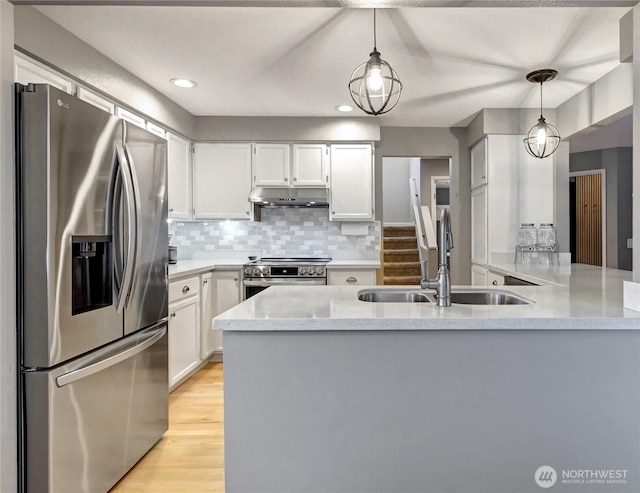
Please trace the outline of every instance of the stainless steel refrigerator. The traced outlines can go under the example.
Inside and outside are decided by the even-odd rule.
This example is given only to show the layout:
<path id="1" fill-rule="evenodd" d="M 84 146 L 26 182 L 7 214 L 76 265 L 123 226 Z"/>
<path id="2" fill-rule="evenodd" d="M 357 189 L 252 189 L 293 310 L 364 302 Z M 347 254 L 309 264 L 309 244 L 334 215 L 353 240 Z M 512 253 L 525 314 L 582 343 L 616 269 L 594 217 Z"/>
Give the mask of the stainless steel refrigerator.
<path id="1" fill-rule="evenodd" d="M 167 271 L 167 190 L 166 141 L 46 84 L 16 85 L 17 162 L 18 314 L 20 450 L 21 491 L 30 492 L 96 493 L 109 490 L 162 436 L 168 427 Z"/>

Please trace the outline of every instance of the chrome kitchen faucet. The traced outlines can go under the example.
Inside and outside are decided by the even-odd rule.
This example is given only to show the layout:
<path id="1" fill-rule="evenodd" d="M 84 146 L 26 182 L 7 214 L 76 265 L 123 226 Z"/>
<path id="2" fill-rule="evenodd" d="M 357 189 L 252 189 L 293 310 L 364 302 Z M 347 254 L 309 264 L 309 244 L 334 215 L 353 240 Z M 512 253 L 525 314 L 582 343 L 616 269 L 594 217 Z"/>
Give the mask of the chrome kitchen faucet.
<path id="1" fill-rule="evenodd" d="M 438 231 L 438 269 L 436 279 L 431 280 L 427 278 L 427 271 L 425 267 L 423 270 L 423 278 L 420 283 L 421 289 L 434 289 L 437 294 L 437 304 L 441 307 L 447 307 L 451 306 L 451 288 L 450 273 L 448 263 L 448 253 L 453 247 L 453 237 L 451 229 L 451 223 L 449 211 L 443 208 L 441 215 Z"/>

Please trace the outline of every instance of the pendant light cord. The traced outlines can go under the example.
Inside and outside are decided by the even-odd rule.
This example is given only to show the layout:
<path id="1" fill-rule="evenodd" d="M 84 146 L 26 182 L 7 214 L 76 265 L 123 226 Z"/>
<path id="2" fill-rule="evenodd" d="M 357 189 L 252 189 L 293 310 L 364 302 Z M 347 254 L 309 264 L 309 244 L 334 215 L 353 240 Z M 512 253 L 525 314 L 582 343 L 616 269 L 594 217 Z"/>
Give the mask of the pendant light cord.
<path id="1" fill-rule="evenodd" d="M 374 39 L 374 50 L 376 50 L 376 10 L 374 7 L 373 11 L 373 15 Z"/>
<path id="2" fill-rule="evenodd" d="M 542 119 L 543 115 L 543 99 L 542 90 L 543 82 L 541 79 L 540 84 L 540 108 L 541 112 L 540 116 Z"/>

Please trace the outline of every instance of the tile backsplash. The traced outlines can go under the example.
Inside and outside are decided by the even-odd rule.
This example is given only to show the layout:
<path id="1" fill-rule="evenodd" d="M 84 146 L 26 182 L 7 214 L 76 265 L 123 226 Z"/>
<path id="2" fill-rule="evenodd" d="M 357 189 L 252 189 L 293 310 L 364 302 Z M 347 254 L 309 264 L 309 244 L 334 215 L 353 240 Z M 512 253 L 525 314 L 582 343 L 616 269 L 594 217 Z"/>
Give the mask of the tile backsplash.
<path id="1" fill-rule="evenodd" d="M 243 221 L 210 221 L 192 222 L 172 221 L 169 225 L 169 232 L 172 236 L 170 244 L 178 247 L 178 259 L 189 259 L 206 256 L 207 252 L 215 252 L 219 255 L 222 251 L 260 251 L 262 256 L 325 256 L 337 259 L 379 259 L 381 226 L 379 221 L 358 224 L 366 225 L 367 234 L 359 235 L 343 235 L 340 222 L 329 221 L 327 208 L 263 208 L 261 222 Z"/>

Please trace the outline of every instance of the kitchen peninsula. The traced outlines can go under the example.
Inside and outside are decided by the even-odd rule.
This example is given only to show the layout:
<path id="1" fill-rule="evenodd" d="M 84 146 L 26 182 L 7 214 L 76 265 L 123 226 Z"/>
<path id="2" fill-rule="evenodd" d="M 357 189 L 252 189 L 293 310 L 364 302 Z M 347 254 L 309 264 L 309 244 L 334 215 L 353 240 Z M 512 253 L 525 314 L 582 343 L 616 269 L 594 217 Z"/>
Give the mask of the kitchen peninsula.
<path id="1" fill-rule="evenodd" d="M 334 492 L 533 493 L 553 483 L 553 492 L 638 492 L 640 483 L 640 313 L 622 307 L 622 282 L 631 278 L 628 272 L 574 264 L 542 270 L 521 268 L 517 274 L 546 283 L 541 286 L 508 286 L 508 290 L 535 302 L 527 305 L 455 305 L 441 309 L 433 303 L 372 303 L 358 300 L 359 287 L 271 288 L 213 319 L 213 327 L 225 331 L 225 453 L 226 487 L 228 492 Z"/>

